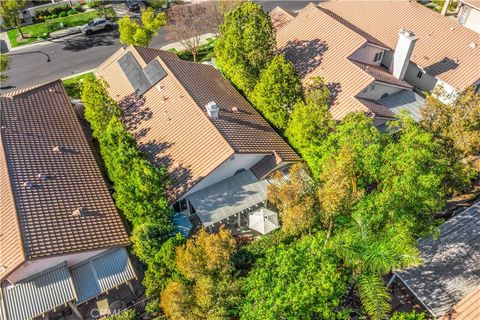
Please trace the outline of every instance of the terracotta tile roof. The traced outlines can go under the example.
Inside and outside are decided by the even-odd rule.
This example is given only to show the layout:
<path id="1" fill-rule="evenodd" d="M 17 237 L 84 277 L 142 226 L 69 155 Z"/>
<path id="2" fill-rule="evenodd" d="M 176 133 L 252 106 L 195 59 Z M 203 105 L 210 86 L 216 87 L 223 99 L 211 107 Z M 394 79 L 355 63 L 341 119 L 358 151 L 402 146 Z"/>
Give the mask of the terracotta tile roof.
<path id="1" fill-rule="evenodd" d="M 399 29 L 403 28 L 413 31 L 419 39 L 415 45 L 411 60 L 430 74 L 461 90 L 474 83 L 480 79 L 480 34 L 459 25 L 456 21 L 443 16 L 413 1 L 404 0 L 390 1 L 363 1 L 342 0 L 322 2 L 320 7 L 327 9 L 369 35 L 374 37 L 394 50 L 397 42 Z"/>
<path id="2" fill-rule="evenodd" d="M 366 39 L 342 24 L 321 10 L 315 5 L 311 3 L 298 13 L 297 17 L 277 32 L 277 45 L 284 51 L 285 55 L 294 65 L 299 74 L 305 83 L 310 77 L 317 76 L 323 77 L 334 94 L 335 99 L 330 111 L 335 119 L 341 119 L 350 112 L 370 112 L 368 108 L 354 97 L 376 79 L 365 72 L 347 58 L 366 43 Z"/>
<path id="3" fill-rule="evenodd" d="M 274 154 L 268 155 L 263 158 L 259 161 L 253 166 L 250 169 L 253 173 L 258 179 L 262 179 L 264 178 L 276 168 L 282 161 L 282 160 L 275 152 Z"/>
<path id="4" fill-rule="evenodd" d="M 387 84 L 398 86 L 408 89 L 412 89 L 414 87 L 406 82 L 397 78 L 390 73 L 382 67 L 371 65 L 356 61 L 351 61 L 356 65 L 365 72 L 372 76 L 377 82 L 381 82 Z"/>
<path id="5" fill-rule="evenodd" d="M 117 101 L 121 101 L 134 92 L 133 88 L 116 61 L 127 52 L 131 52 L 142 68 L 156 58 L 168 74 L 151 88 L 141 97 L 142 103 L 124 109 L 124 121 L 128 129 L 135 137 L 141 150 L 145 152 L 153 163 L 166 166 L 172 178 L 172 189 L 169 195 L 172 202 L 236 153 L 267 154 L 277 152 L 284 161 L 298 161 L 299 157 L 295 153 L 253 108 L 221 75 L 216 69 L 211 66 L 181 60 L 173 53 L 150 48 L 130 47 L 126 49 L 121 49 L 97 69 L 97 73 L 109 83 L 109 92 Z M 220 115 L 217 119 L 208 117 L 204 106 L 212 100 L 220 107 Z"/>
<path id="6" fill-rule="evenodd" d="M 0 120 L 1 130 L 0 173 L 1 177 L 0 194 L 2 205 L 0 216 L 2 231 L 0 238 L 0 263 L 5 270 L 0 276 L 3 278 L 19 264 L 25 260 L 123 245 L 127 245 L 129 241 L 122 222 L 111 197 L 106 183 L 61 81 L 56 81 L 30 89 L 0 97 Z M 72 216 L 73 211 L 82 207 L 84 215 Z M 56 146 L 60 146 L 60 152 L 57 151 Z"/>
<path id="7" fill-rule="evenodd" d="M 293 20 L 296 14 L 293 13 L 285 10 L 280 7 L 276 6 L 269 14 L 271 18 L 274 28 L 278 30 Z"/>
<path id="8" fill-rule="evenodd" d="M 456 304 L 441 320 L 476 320 L 480 319 L 480 287 L 479 287 Z"/>

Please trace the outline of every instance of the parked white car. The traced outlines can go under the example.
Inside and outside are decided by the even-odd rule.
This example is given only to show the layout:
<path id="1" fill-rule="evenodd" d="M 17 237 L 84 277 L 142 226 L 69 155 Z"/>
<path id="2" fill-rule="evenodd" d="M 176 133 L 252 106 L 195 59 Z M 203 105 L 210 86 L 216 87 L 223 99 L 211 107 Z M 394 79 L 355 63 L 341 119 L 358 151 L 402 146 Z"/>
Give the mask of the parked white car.
<path id="1" fill-rule="evenodd" d="M 80 28 L 81 32 L 87 35 L 93 34 L 94 32 L 106 29 L 108 30 L 112 28 L 113 26 L 112 22 L 103 18 L 96 18 L 91 21 Z"/>

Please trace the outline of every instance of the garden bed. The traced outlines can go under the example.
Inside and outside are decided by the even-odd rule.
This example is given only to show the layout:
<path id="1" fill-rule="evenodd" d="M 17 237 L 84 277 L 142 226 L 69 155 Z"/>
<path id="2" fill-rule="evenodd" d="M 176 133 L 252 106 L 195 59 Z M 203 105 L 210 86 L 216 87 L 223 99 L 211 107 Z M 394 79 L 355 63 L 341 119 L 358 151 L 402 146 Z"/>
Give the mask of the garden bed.
<path id="1" fill-rule="evenodd" d="M 200 46 L 198 52 L 196 59 L 197 62 L 201 62 L 210 61 L 213 56 L 214 46 L 216 38 L 209 38 L 206 43 Z M 171 51 L 175 53 L 180 59 L 189 61 L 193 61 L 193 56 L 189 51 L 185 50 L 179 51 L 175 49 L 171 49 L 168 51 Z"/>
<path id="2" fill-rule="evenodd" d="M 16 47 L 27 44 L 46 39 L 51 32 L 67 28 L 79 26 L 83 25 L 102 14 L 103 13 L 96 10 L 77 14 L 59 18 L 48 20 L 44 22 L 30 25 L 22 27 L 23 34 L 28 37 L 20 41 L 16 41 L 19 35 L 17 29 L 12 29 L 7 32 L 11 47 Z M 110 19 L 116 19 L 116 14 L 112 8 L 107 8 L 107 14 Z M 63 27 L 60 25 L 63 24 Z"/>
<path id="3" fill-rule="evenodd" d="M 75 99 L 80 99 L 81 89 L 81 84 L 83 80 L 87 78 L 92 79 L 96 78 L 95 77 L 94 75 L 91 71 L 90 73 L 86 73 L 67 79 L 63 80 L 63 83 L 67 92 L 68 96 Z"/>

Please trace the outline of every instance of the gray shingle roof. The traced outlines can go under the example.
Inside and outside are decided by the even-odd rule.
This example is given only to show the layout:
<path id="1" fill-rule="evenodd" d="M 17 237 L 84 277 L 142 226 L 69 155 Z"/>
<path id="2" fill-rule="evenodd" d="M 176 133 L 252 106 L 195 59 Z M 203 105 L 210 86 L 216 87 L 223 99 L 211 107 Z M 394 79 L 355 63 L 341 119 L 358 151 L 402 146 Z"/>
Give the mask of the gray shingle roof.
<path id="1" fill-rule="evenodd" d="M 436 241 L 433 237 L 419 240 L 419 246 L 423 263 L 419 266 L 396 273 L 414 294 L 428 309 L 434 316 L 439 317 L 443 315 L 466 296 L 480 286 L 480 202 L 477 203 L 446 222 L 441 226 L 441 230 Z"/>

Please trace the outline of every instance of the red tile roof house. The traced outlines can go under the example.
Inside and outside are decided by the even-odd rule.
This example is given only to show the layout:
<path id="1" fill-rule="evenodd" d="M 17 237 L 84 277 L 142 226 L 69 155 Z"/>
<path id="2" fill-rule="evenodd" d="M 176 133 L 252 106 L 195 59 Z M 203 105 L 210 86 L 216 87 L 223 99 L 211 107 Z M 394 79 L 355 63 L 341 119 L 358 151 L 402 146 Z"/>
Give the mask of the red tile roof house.
<path id="1" fill-rule="evenodd" d="M 78 313 L 77 306 L 94 298 L 107 291 L 129 282 L 136 277 L 125 248 L 130 242 L 99 166 L 61 81 L 53 82 L 0 96 L 0 320 L 24 320 L 42 317 L 53 311 L 68 307 Z"/>
<path id="2" fill-rule="evenodd" d="M 336 98 L 331 108 L 332 115 L 340 121 L 348 112 L 364 112 L 376 118 L 376 125 L 381 127 L 387 120 L 392 119 L 399 111 L 408 110 L 417 121 L 420 117 L 420 109 L 424 101 L 422 95 L 412 89 L 429 92 L 441 86 L 453 98 L 470 85 L 480 86 L 480 35 L 450 19 L 435 12 L 413 1 L 404 0 L 390 1 L 367 0 L 363 1 L 340 0 L 322 2 L 318 5 L 311 3 L 297 14 L 291 14 L 277 7 L 270 13 L 277 29 L 277 45 L 293 63 L 305 83 L 313 76 L 322 76 L 331 87 Z"/>
<path id="3" fill-rule="evenodd" d="M 124 123 L 138 143 L 139 147 L 153 164 L 166 166 L 173 182 L 168 196 L 175 212 L 201 222 L 204 227 L 214 228 L 227 222 L 237 223 L 249 218 L 248 214 L 260 210 L 265 204 L 269 174 L 301 160 L 290 147 L 213 66 L 180 60 L 174 53 L 148 48 L 130 46 L 119 50 L 96 70 L 97 76 L 105 79 L 109 86 L 108 91 L 113 98 L 121 103 Z M 138 103 L 126 104 L 121 102 L 136 92 Z"/>

